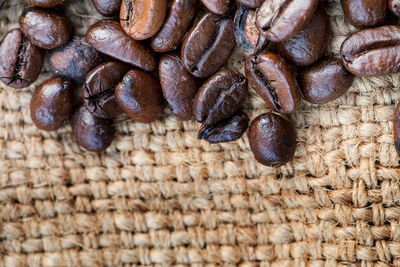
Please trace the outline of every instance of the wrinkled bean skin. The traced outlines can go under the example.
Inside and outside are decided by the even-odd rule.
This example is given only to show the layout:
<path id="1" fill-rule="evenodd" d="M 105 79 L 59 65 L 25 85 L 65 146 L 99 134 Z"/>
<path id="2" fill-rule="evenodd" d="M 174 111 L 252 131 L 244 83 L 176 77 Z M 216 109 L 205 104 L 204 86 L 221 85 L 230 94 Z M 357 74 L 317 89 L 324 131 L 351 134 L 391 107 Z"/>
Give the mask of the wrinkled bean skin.
<path id="1" fill-rule="evenodd" d="M 46 8 L 50 8 L 59 7 L 63 5 L 68 1 L 66 0 L 28 0 L 29 4 L 34 6 Z"/>
<path id="2" fill-rule="evenodd" d="M 235 1 L 241 5 L 251 8 L 255 9 L 256 8 L 260 7 L 264 0 L 237 0 Z"/>
<path id="3" fill-rule="evenodd" d="M 200 0 L 207 9 L 215 14 L 220 15 L 224 15 L 222 14 L 228 13 L 233 6 L 233 0 Z"/>
<path id="4" fill-rule="evenodd" d="M 400 0 L 389 0 L 388 5 L 388 6 L 391 11 L 395 16 L 400 17 Z"/>
<path id="5" fill-rule="evenodd" d="M 264 2 L 257 11 L 257 24 L 259 28 L 263 33 L 267 39 L 273 42 L 280 42 L 285 41 L 291 38 L 303 29 L 308 23 L 317 7 L 319 0 L 269 0 Z"/>
<path id="6" fill-rule="evenodd" d="M 150 72 L 155 70 L 156 66 L 156 61 L 154 53 L 148 48 L 142 44 L 134 40 L 128 36 L 117 22 L 109 20 L 103 20 L 92 25 L 88 30 L 86 34 L 87 42 L 99 51 L 109 56 L 121 61 Z"/>
<path id="7" fill-rule="evenodd" d="M 34 7 L 24 10 L 19 20 L 19 24 L 24 35 L 29 38 L 34 45 L 44 49 L 53 49 L 61 46 L 68 42 L 72 36 L 72 30 L 71 23 L 60 13 L 51 10 Z"/>
<path id="8" fill-rule="evenodd" d="M 355 76 L 345 69 L 341 60 L 336 58 L 328 58 L 304 71 L 300 74 L 299 81 L 300 86 L 303 98 L 307 101 L 314 104 L 324 104 L 332 101 L 343 95 L 351 86 Z"/>
<path id="9" fill-rule="evenodd" d="M 235 141 L 242 137 L 242 136 L 247 129 L 248 128 L 249 120 L 248 116 L 242 112 L 239 112 L 229 118 L 211 125 L 203 124 L 199 131 L 198 135 L 198 139 L 203 139 L 211 143 L 219 143 Z"/>
<path id="10" fill-rule="evenodd" d="M 180 53 L 175 52 L 166 54 L 161 57 L 159 65 L 159 73 L 160 81 L 164 97 L 165 98 L 174 114 L 181 120 L 189 120 L 193 118 L 193 101 L 200 85 L 200 81 L 189 73 L 184 67 L 179 54 Z"/>
<path id="11" fill-rule="evenodd" d="M 394 143 L 398 154 L 400 157 L 400 101 L 397 105 L 394 115 L 393 121 L 394 139 Z"/>
<path id="12" fill-rule="evenodd" d="M 115 92 L 116 100 L 124 112 L 131 118 L 136 121 L 144 123 L 149 123 L 157 119 L 162 112 L 164 107 L 164 103 L 160 84 L 155 77 L 145 72 L 137 70 L 130 70 L 116 88 Z"/>
<path id="13" fill-rule="evenodd" d="M 199 19 L 186 36 L 181 49 L 182 60 L 187 70 L 191 72 L 195 76 L 201 78 L 207 78 L 219 70 L 226 62 L 232 53 L 235 46 L 234 37 L 234 23 L 232 19 L 219 17 L 211 13 L 207 13 L 203 17 Z"/>
<path id="14" fill-rule="evenodd" d="M 43 63 L 43 50 L 33 45 L 28 39 L 24 37 L 20 29 L 13 29 L 6 34 L 0 44 L 0 80 L 8 86 L 15 88 L 23 88 L 28 86 L 36 80 L 41 71 Z"/>
<path id="15" fill-rule="evenodd" d="M 388 0 L 341 0 L 341 4 L 345 15 L 349 22 L 353 25 L 357 27 L 371 27 L 379 25 L 383 23 L 385 19 L 386 15 L 387 7 Z"/>
<path id="16" fill-rule="evenodd" d="M 325 11 L 322 6 L 319 6 L 315 12 L 307 26 L 296 35 L 290 39 L 284 42 L 278 43 L 277 46 L 278 51 L 281 56 L 290 63 L 302 67 L 311 65 L 317 61 L 322 55 L 330 37 L 330 28 L 329 19 Z"/>
<path id="17" fill-rule="evenodd" d="M 161 53 L 171 51 L 175 49 L 182 44 L 185 35 L 190 28 L 195 17 L 198 7 L 197 0 L 173 0 L 170 5 L 167 16 L 163 25 L 159 31 L 152 37 L 151 44 L 152 49 L 157 52 Z"/>
<path id="18" fill-rule="evenodd" d="M 73 112 L 75 97 L 74 90 L 74 86 L 72 82 L 68 80 L 64 80 L 60 78 L 53 78 L 42 83 L 35 91 L 31 99 L 30 106 L 30 112 L 32 120 L 37 128 L 48 131 L 53 131 L 63 126 L 70 118 Z"/>
<path id="19" fill-rule="evenodd" d="M 296 133 L 294 128 L 290 123 L 290 122 L 278 115 L 273 113 L 267 113 L 261 115 L 252 121 L 249 132 L 249 143 L 256 160 L 262 164 L 268 166 L 276 167 L 281 166 L 292 160 L 294 156 L 296 148 Z"/>
<path id="20" fill-rule="evenodd" d="M 257 55 L 253 55 L 248 58 L 245 63 L 245 72 L 249 83 L 255 90 L 266 102 L 271 108 L 280 113 L 290 114 L 295 112 L 299 106 L 300 97 L 299 88 L 293 72 L 288 64 L 279 56 L 269 52 L 268 52 Z"/>
<path id="21" fill-rule="evenodd" d="M 341 47 L 340 54 L 346 69 L 356 75 L 369 77 L 386 75 L 396 73 L 400 71 L 400 26 L 382 26 L 380 27 L 367 29 L 355 33 L 347 38 L 343 43 Z"/>
<path id="22" fill-rule="evenodd" d="M 135 40 L 144 40 L 149 38 L 156 34 L 161 27 L 164 21 L 166 13 L 167 7 L 167 0 L 122 0 L 120 12 L 120 20 L 122 28 Z"/>
<path id="23" fill-rule="evenodd" d="M 95 8 L 100 14 L 104 16 L 109 17 L 116 15 L 119 12 L 121 4 L 121 0 L 92 0 L 92 2 Z"/>

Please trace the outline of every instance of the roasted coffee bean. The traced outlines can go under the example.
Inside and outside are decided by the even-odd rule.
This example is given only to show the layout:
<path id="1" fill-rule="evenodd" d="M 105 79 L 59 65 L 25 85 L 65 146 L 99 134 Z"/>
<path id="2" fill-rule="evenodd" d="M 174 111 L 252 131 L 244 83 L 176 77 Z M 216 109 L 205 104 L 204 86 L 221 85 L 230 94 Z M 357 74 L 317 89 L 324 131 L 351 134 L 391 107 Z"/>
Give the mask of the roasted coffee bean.
<path id="1" fill-rule="evenodd" d="M 92 2 L 95 8 L 100 14 L 104 16 L 109 17 L 113 16 L 119 13 L 121 4 L 121 0 L 92 0 Z"/>
<path id="2" fill-rule="evenodd" d="M 67 20 L 65 16 L 58 12 L 35 7 L 29 8 L 24 11 L 19 20 L 20 27 L 25 36 L 29 38 L 33 44 L 41 48 L 48 49 L 53 49 L 62 46 L 70 40 L 72 34 L 72 30 L 71 23 Z"/>
<path id="3" fill-rule="evenodd" d="M 200 81 L 189 73 L 184 67 L 178 52 L 174 52 L 162 56 L 159 65 L 159 75 L 164 97 L 175 115 L 182 120 L 188 120 L 193 118 L 193 101 L 200 85 Z"/>
<path id="4" fill-rule="evenodd" d="M 130 70 L 116 88 L 115 93 L 116 100 L 117 102 L 125 113 L 134 120 L 143 123 L 149 123 L 157 119 L 163 110 L 164 106 L 164 103 L 160 84 L 155 77 L 145 72 L 137 70 Z"/>
<path id="5" fill-rule="evenodd" d="M 249 132 L 249 141 L 250 147 L 257 161 L 264 165 L 275 167 L 283 165 L 293 159 L 296 148 L 296 133 L 294 128 L 289 121 L 274 113 L 267 113 L 261 115 L 252 121 Z"/>
<path id="6" fill-rule="evenodd" d="M 51 8 L 58 7 L 63 5 L 68 1 L 66 0 L 28 0 L 29 4 L 32 5 L 45 8 Z"/>
<path id="7" fill-rule="evenodd" d="M 296 111 L 299 105 L 300 95 L 298 85 L 293 72 L 288 64 L 279 56 L 269 52 L 268 52 L 257 55 L 253 55 L 248 58 L 245 63 L 245 68 L 246 76 L 250 84 L 255 90 L 267 103 L 271 108 L 280 113 L 290 114 Z"/>
<path id="8" fill-rule="evenodd" d="M 210 125 L 218 122 L 231 116 L 238 110 L 243 102 L 246 98 L 248 93 L 248 86 L 245 77 L 239 73 L 231 70 L 221 70 L 204 83 L 197 93 L 194 102 L 193 111 L 195 119 L 200 122 Z"/>
<path id="9" fill-rule="evenodd" d="M 234 37 L 234 23 L 232 19 L 224 17 L 217 16 L 211 13 L 207 13 L 200 19 L 195 24 L 187 35 L 183 43 L 181 52 L 183 62 L 187 70 L 188 70 L 194 75 L 201 78 L 205 78 L 210 76 L 219 70 L 226 62 L 233 51 L 235 46 Z"/>
<path id="10" fill-rule="evenodd" d="M 400 17 L 400 0 L 389 0 L 388 5 L 388 6 L 391 11 L 395 16 Z"/>
<path id="11" fill-rule="evenodd" d="M 211 143 L 218 143 L 234 141 L 242 137 L 242 136 L 248 127 L 249 119 L 247 115 L 242 112 L 239 112 L 229 118 L 211 125 L 203 124 L 199 131 L 198 136 L 199 139 L 203 139 Z"/>
<path id="12" fill-rule="evenodd" d="M 239 4 L 247 7 L 255 9 L 256 8 L 260 7 L 263 2 L 265 1 L 263 0 L 236 0 Z"/>
<path id="13" fill-rule="evenodd" d="M 299 32 L 305 27 L 311 18 L 316 8 L 319 1 L 317 0 L 269 0 L 264 2 L 257 11 L 257 24 L 259 28 L 263 33 L 267 39 L 273 42 L 280 42 L 288 40 Z"/>
<path id="14" fill-rule="evenodd" d="M 229 12 L 232 9 L 233 5 L 233 0 L 200 0 L 207 9 L 215 14 L 222 15 Z"/>
<path id="15" fill-rule="evenodd" d="M 121 114 L 121 110 L 115 100 L 114 92 L 115 88 L 129 70 L 130 66 L 123 63 L 110 61 L 95 68 L 87 75 L 85 84 L 82 88 L 82 94 L 86 108 L 97 117 L 106 119 L 115 117 Z"/>
<path id="16" fill-rule="evenodd" d="M 325 11 L 322 6 L 319 6 L 307 26 L 296 35 L 290 39 L 284 42 L 278 43 L 277 47 L 279 54 L 289 62 L 297 66 L 301 66 L 302 67 L 311 65 L 317 61 L 322 55 L 330 37 L 330 30 L 329 19 Z"/>
<path id="17" fill-rule="evenodd" d="M 196 15 L 197 9 L 198 7 L 197 0 L 173 0 L 170 5 L 167 16 L 163 25 L 157 34 L 153 36 L 151 42 L 151 46 L 154 51 L 161 52 L 166 52 L 174 50 L 177 47 L 182 44 L 183 39 L 185 35 L 189 29 Z"/>
<path id="18" fill-rule="evenodd" d="M 151 37 L 158 32 L 162 25 L 164 21 L 166 13 L 167 7 L 167 0 L 122 0 L 121 8 L 120 13 L 120 20 L 122 27 L 133 39 L 138 40 L 142 40 L 147 39 Z"/>
<path id="19" fill-rule="evenodd" d="M 345 69 L 341 60 L 336 58 L 328 58 L 304 71 L 300 74 L 299 81 L 300 86 L 303 98 L 307 101 L 314 104 L 324 104 L 332 101 L 343 95 L 351 86 L 355 76 Z"/>
<path id="20" fill-rule="evenodd" d="M 63 126 L 70 118 L 73 111 L 75 98 L 74 89 L 75 89 L 72 82 L 68 80 L 64 80 L 60 78 L 52 78 L 42 83 L 35 91 L 31 99 L 30 106 L 30 112 L 32 120 L 37 128 L 48 131 L 53 131 Z"/>
<path id="21" fill-rule="evenodd" d="M 383 23 L 385 19 L 386 15 L 388 0 L 341 0 L 341 4 L 345 15 L 351 24 L 357 27 L 370 27 L 379 25 Z"/>
<path id="22" fill-rule="evenodd" d="M 41 71 L 43 63 L 43 50 L 33 45 L 28 39 L 24 37 L 20 29 L 13 29 L 6 34 L 2 40 L 0 46 L 0 78 L 3 83 L 14 88 L 20 88 L 27 87 L 36 80 Z"/>
<path id="23" fill-rule="evenodd" d="M 114 128 L 111 120 L 106 119 L 102 119 L 95 117 L 92 113 L 88 111 L 84 105 L 82 105 L 76 109 L 71 119 L 71 123 L 72 131 L 77 141 L 81 146 L 90 151 L 101 152 L 107 149 L 111 143 L 114 138 Z"/>
<path id="24" fill-rule="evenodd" d="M 381 27 L 373 28 L 360 31 L 348 37 L 342 44 L 340 54 L 346 68 L 355 75 L 364 76 L 378 76 L 396 73 L 400 71 L 400 57 L 398 56 L 400 52 L 400 26 L 383 26 Z"/>
<path id="25" fill-rule="evenodd" d="M 49 63 L 51 68 L 56 74 L 61 76 L 67 78 L 71 79 L 77 83 L 83 83 L 88 72 L 97 66 L 102 63 L 105 57 L 99 52 L 87 43 L 85 37 L 81 36 L 74 36 L 70 42 L 59 48 L 52 50 L 49 55 Z"/>

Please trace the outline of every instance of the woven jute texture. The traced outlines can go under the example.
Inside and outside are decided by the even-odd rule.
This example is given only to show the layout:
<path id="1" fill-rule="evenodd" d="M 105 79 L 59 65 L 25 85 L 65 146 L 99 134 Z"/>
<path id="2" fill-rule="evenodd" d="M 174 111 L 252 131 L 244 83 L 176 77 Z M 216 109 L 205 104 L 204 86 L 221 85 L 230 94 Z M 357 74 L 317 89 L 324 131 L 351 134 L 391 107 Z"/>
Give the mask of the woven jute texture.
<path id="1" fill-rule="evenodd" d="M 398 160 L 392 138 L 392 115 L 399 96 L 400 75 L 394 75 L 378 78 L 356 78 L 353 86 L 347 94 L 331 104 L 318 106 L 302 103 L 302 109 L 290 118 L 298 130 L 298 147 L 294 161 L 280 168 L 264 167 L 255 161 L 249 149 L 247 136 L 234 143 L 214 145 L 195 139 L 199 124 L 195 122 L 181 122 L 166 109 L 160 120 L 149 125 L 131 122 L 125 116 L 116 120 L 117 138 L 111 147 L 103 154 L 88 153 L 78 146 L 68 125 L 57 132 L 49 133 L 37 130 L 30 120 L 29 101 L 35 85 L 18 91 L 1 85 L 0 92 L 0 266 L 160 266 L 214 266 L 218 265 L 233 266 L 400 266 L 400 192 Z M 338 56 L 339 48 L 345 37 L 356 30 L 346 22 L 339 1 L 323 1 L 330 18 L 333 36 L 325 55 Z M 83 34 L 89 25 L 100 19 L 88 0 L 75 0 L 68 8 L 68 13 L 77 33 Z M 0 11 L 0 35 L 17 26 L 17 20 L 24 6 L 24 0 L 9 0 Z M 266 104 L 251 90 L 249 99 L 244 106 L 251 119 L 268 110 Z M 229 67 L 242 71 L 245 56 L 237 50 L 229 61 Z M 43 73 L 36 85 L 51 75 Z"/>

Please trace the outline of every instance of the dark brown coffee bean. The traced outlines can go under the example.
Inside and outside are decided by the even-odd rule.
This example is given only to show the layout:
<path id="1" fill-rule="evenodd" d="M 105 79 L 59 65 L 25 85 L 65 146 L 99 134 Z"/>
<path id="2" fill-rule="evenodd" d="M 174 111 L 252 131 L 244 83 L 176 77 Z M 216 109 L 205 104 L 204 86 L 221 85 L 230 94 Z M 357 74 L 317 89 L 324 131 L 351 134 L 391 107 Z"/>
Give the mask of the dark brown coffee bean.
<path id="1" fill-rule="evenodd" d="M 119 62 L 107 62 L 94 69 L 87 75 L 85 84 L 82 88 L 82 94 L 86 108 L 97 117 L 106 119 L 115 117 L 121 114 L 121 110 L 115 100 L 114 92 L 115 88 L 129 70 L 130 66 Z"/>
<path id="2" fill-rule="evenodd" d="M 299 82 L 303 98 L 307 101 L 314 104 L 324 104 L 332 101 L 343 95 L 351 86 L 355 76 L 345 69 L 341 60 L 336 58 L 328 58 L 302 72 L 299 78 Z"/>
<path id="3" fill-rule="evenodd" d="M 396 73 L 400 71 L 400 57 L 398 56 L 400 52 L 400 26 L 383 26 L 381 27 L 373 28 L 360 31 L 348 37 L 342 44 L 340 54 L 346 68 L 346 69 L 356 75 L 363 76 L 378 76 Z"/>
<path id="4" fill-rule="evenodd" d="M 226 62 L 233 51 L 236 43 L 231 41 L 234 40 L 234 24 L 233 20 L 229 18 L 219 17 L 211 13 L 207 13 L 200 19 L 196 23 L 188 33 L 183 43 L 181 52 L 183 62 L 187 70 L 188 70 L 194 75 L 201 78 L 205 78 L 210 76 L 219 70 Z"/>
<path id="5" fill-rule="evenodd" d="M 159 75 L 163 94 L 174 114 L 182 120 L 189 120 L 193 118 L 193 101 L 200 85 L 200 81 L 189 73 L 184 67 L 178 52 L 174 52 L 162 56 L 159 65 Z"/>
<path id="6" fill-rule="evenodd" d="M 153 36 L 151 42 L 151 46 L 154 51 L 161 52 L 166 52 L 174 50 L 177 47 L 182 44 L 183 39 L 185 35 L 189 29 L 196 15 L 198 5 L 197 4 L 197 0 L 173 0 L 169 7 L 168 14 L 163 25 L 157 34 Z"/>
<path id="7" fill-rule="evenodd" d="M 95 117 L 92 113 L 88 111 L 84 105 L 82 105 L 76 109 L 71 119 L 71 123 L 72 131 L 77 141 L 81 146 L 90 151 L 101 152 L 107 149 L 111 143 L 114 138 L 114 128 L 111 120 L 106 119 L 102 119 Z"/>
<path id="8" fill-rule="evenodd" d="M 236 0 L 239 4 L 247 7 L 255 9 L 256 8 L 260 7 L 263 2 L 265 1 L 263 0 Z"/>
<path id="9" fill-rule="evenodd" d="M 104 16 L 109 17 L 113 16 L 119 13 L 121 4 L 121 0 L 92 0 L 92 2 L 95 8 L 100 14 Z"/>
<path id="10" fill-rule="evenodd" d="M 311 18 L 316 8 L 319 1 L 317 0 L 269 0 L 264 2 L 257 11 L 257 24 L 259 28 L 263 33 L 267 39 L 273 42 L 280 42 L 288 40 L 299 32 L 305 27 Z"/>
<path id="11" fill-rule="evenodd" d="M 203 124 L 199 131 L 198 136 L 199 139 L 203 139 L 211 143 L 216 143 L 229 142 L 234 141 L 242 137 L 242 136 L 248 127 L 249 119 L 247 115 L 242 112 L 239 112 L 229 118 L 211 125 Z"/>
<path id="12" fill-rule="evenodd" d="M 68 1 L 66 0 L 28 0 L 29 4 L 32 5 L 45 8 L 51 8 L 58 7 L 63 5 Z"/>
<path id="13" fill-rule="evenodd" d="M 311 65 L 317 61 L 322 55 L 330 37 L 330 30 L 329 19 L 324 9 L 320 5 L 307 25 L 307 26 L 296 35 L 290 39 L 284 42 L 278 43 L 277 47 L 279 54 L 289 62 L 297 66 L 301 66 L 302 67 Z"/>
<path id="14" fill-rule="evenodd" d="M 41 71 L 43 63 L 43 50 L 33 45 L 28 39 L 24 37 L 20 29 L 13 29 L 6 34 L 2 40 L 0 46 L 0 78 L 3 83 L 14 88 L 21 88 L 26 87 L 33 83 L 37 78 Z"/>
<path id="15" fill-rule="evenodd" d="M 89 28 L 86 34 L 86 38 L 89 44 L 99 51 L 107 55 L 116 59 L 147 71 L 154 71 L 156 67 L 156 61 L 154 53 L 144 45 L 134 40 L 128 36 L 117 22 L 109 20 L 104 20 L 96 23 Z"/>
<path id="16" fill-rule="evenodd" d="M 389 0 L 388 5 L 388 6 L 391 11 L 395 16 L 400 17 L 400 0 Z"/>
<path id="17" fill-rule="evenodd" d="M 341 0 L 342 7 L 345 15 L 351 24 L 357 27 L 370 27 L 379 25 L 383 23 L 385 19 L 386 15 L 387 7 L 388 0 Z"/>
<path id="18" fill-rule="evenodd" d="M 125 113 L 134 120 L 143 123 L 149 123 L 157 119 L 157 118 L 162 112 L 164 107 L 164 103 L 160 84 L 155 77 L 145 72 L 137 70 L 130 70 L 124 77 L 121 83 L 120 82 L 116 88 L 115 93 L 116 100 L 117 102 Z"/>
<path id="19" fill-rule="evenodd" d="M 21 29 L 25 36 L 29 38 L 33 44 L 41 48 L 48 49 L 53 49 L 59 47 L 63 45 L 69 41 L 72 35 L 72 30 L 71 23 L 61 13 L 51 10 L 34 7 L 25 10 L 20 17 L 19 22 Z"/>
<path id="20" fill-rule="evenodd" d="M 252 121 L 249 132 L 249 141 L 250 147 L 257 161 L 264 165 L 275 167 L 283 165 L 292 160 L 294 156 L 296 148 L 296 133 L 294 128 L 289 121 L 274 113 L 267 113 L 261 115 Z"/>
<path id="21" fill-rule="evenodd" d="M 42 83 L 35 91 L 31 99 L 30 106 L 30 112 L 32 120 L 37 128 L 48 131 L 53 131 L 63 126 L 71 117 L 73 111 L 75 98 L 74 89 L 75 89 L 72 82 L 68 80 L 64 80 L 60 78 L 53 78 Z"/>
<path id="22" fill-rule="evenodd" d="M 95 49 L 87 43 L 85 37 L 81 36 L 74 36 L 70 42 L 61 47 L 51 51 L 49 55 L 49 63 L 51 68 L 56 74 L 66 78 L 71 79 L 77 83 L 83 83 L 88 72 L 97 66 L 102 63 L 105 57 Z"/>
<path id="23" fill-rule="evenodd" d="M 233 5 L 233 0 L 200 0 L 207 9 L 215 14 L 222 15 L 229 12 L 232 9 Z"/>
<path id="24" fill-rule="evenodd" d="M 193 111 L 195 119 L 200 122 L 210 125 L 232 116 L 240 107 L 243 102 L 246 98 L 248 93 L 248 86 L 245 77 L 239 73 L 231 70 L 221 70 L 204 83 L 197 93 L 194 102 Z"/>
<path id="25" fill-rule="evenodd" d="M 299 88 L 293 72 L 288 64 L 279 56 L 269 52 L 267 52 L 262 54 L 250 56 L 245 63 L 245 68 L 246 76 L 250 84 L 255 90 L 267 103 L 271 108 L 280 113 L 290 114 L 294 112 L 298 109 L 300 97 Z"/>
<path id="26" fill-rule="evenodd" d="M 120 20 L 122 27 L 133 39 L 138 40 L 142 40 L 147 39 L 151 37 L 158 32 L 162 25 L 164 21 L 166 13 L 167 7 L 167 0 L 122 0 L 121 8 L 120 13 Z"/>

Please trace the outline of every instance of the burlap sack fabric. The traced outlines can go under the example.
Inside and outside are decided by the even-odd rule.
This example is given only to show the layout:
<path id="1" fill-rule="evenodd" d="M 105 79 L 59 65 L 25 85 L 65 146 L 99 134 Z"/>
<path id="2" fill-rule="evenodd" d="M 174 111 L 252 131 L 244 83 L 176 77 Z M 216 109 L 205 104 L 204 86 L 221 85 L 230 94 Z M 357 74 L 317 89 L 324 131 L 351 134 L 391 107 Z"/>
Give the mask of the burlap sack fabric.
<path id="1" fill-rule="evenodd" d="M 298 131 L 298 148 L 294 162 L 280 168 L 268 168 L 256 163 L 249 149 L 247 136 L 231 144 L 211 145 L 196 139 L 197 122 L 181 122 L 167 110 L 160 120 L 149 125 L 135 123 L 123 117 L 116 121 L 118 137 L 106 153 L 100 155 L 84 151 L 77 145 L 68 126 L 56 132 L 48 133 L 37 130 L 30 120 L 29 103 L 34 86 L 20 91 L 0 85 L 0 266 L 117 266 L 160 265 L 201 266 L 205 265 L 252 266 L 400 266 L 400 192 L 398 160 L 392 138 L 392 115 L 399 96 L 400 75 L 394 75 L 378 78 L 356 78 L 353 87 L 346 95 L 333 103 L 317 107 L 303 102 L 301 111 L 291 117 Z M 356 30 L 345 21 L 339 0 L 323 2 L 330 16 L 333 36 L 325 55 L 337 56 L 342 42 L 348 34 Z M 101 18 L 94 10 L 89 0 L 76 0 L 67 8 L 77 32 L 83 34 L 89 25 Z M 0 35 L 17 26 L 17 19 L 24 5 L 24 0 L 9 0 L 0 11 Z M 268 110 L 265 103 L 252 91 L 244 109 L 252 118 Z M 242 71 L 243 55 L 237 50 L 230 60 L 229 67 Z M 51 75 L 43 74 L 37 84 Z"/>

